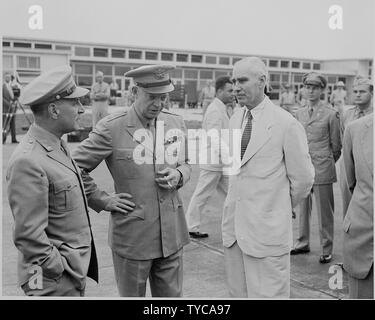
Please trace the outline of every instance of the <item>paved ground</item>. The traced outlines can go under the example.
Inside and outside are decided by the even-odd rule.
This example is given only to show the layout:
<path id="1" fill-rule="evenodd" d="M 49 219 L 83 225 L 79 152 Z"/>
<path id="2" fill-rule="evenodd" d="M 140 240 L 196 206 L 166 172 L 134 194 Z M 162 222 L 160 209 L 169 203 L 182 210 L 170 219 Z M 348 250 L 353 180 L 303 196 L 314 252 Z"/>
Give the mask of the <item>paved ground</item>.
<path id="1" fill-rule="evenodd" d="M 184 297 L 193 298 L 224 298 L 228 296 L 225 284 L 225 275 L 220 225 L 222 207 L 224 199 L 219 199 L 216 194 L 212 200 L 211 204 L 202 215 L 202 230 L 209 233 L 209 238 L 200 241 L 194 240 L 184 248 Z M 329 285 L 329 279 L 333 276 L 329 272 L 330 266 L 342 261 L 342 214 L 341 195 L 335 183 L 334 190 L 336 204 L 335 213 L 335 225 L 334 258 L 330 265 L 321 265 L 318 260 L 320 254 L 318 228 L 315 207 L 312 214 L 311 254 L 291 257 L 291 299 L 341 299 L 346 297 L 348 292 L 346 277 L 344 275 L 343 290 L 330 290 Z M 100 271 L 100 285 L 89 279 L 86 296 L 117 297 L 118 293 L 115 285 L 113 268 L 110 250 L 107 244 L 108 212 L 99 213 L 92 211 L 91 216 L 98 255 Z M 10 156 L 16 145 L 7 144 L 3 146 L 3 189 L 2 193 L 3 199 L 3 246 L 2 250 L 3 296 L 16 296 L 23 294 L 17 286 L 16 265 L 17 253 L 12 241 L 12 235 L 13 221 L 7 200 L 4 173 Z M 112 193 L 113 187 L 109 172 L 103 163 L 92 173 L 99 186 Z M 181 192 L 186 208 L 194 190 L 199 172 L 199 168 L 195 164 L 190 182 L 182 188 Z M 200 110 L 194 110 L 176 109 L 187 120 L 201 120 Z M 293 224 L 294 238 L 298 232 L 296 219 Z M 78 144 L 70 142 L 69 147 L 73 150 Z"/>

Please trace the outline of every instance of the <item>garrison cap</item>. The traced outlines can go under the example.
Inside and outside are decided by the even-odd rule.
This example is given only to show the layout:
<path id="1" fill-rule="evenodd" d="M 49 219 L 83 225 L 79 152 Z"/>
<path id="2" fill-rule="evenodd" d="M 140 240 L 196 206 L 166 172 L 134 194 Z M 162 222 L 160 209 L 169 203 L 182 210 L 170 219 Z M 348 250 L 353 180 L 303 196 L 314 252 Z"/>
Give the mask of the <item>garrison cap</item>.
<path id="1" fill-rule="evenodd" d="M 158 94 L 167 93 L 173 91 L 174 87 L 170 79 L 169 71 L 175 69 L 175 67 L 170 65 L 149 65 L 143 66 L 129 71 L 125 73 L 125 77 L 132 77 L 136 85 L 142 88 L 147 92 L 153 94 Z"/>
<path id="2" fill-rule="evenodd" d="M 345 87 L 345 85 L 343 81 L 339 81 L 336 83 L 336 87 Z"/>
<path id="3" fill-rule="evenodd" d="M 29 83 L 22 92 L 20 98 L 20 102 L 25 105 L 34 105 L 56 101 L 62 99 L 72 99 L 84 96 L 89 92 L 89 90 L 81 87 L 76 86 L 72 75 L 72 71 L 71 67 L 67 65 L 56 67 L 42 74 Z"/>
<path id="4" fill-rule="evenodd" d="M 371 87 L 372 86 L 373 88 L 373 84 L 372 80 L 371 80 L 367 78 L 362 77 L 358 77 L 354 80 L 353 85 L 354 86 L 363 85 L 367 85 Z"/>
<path id="5" fill-rule="evenodd" d="M 306 74 L 303 76 L 303 84 L 305 85 L 309 85 L 307 84 L 318 86 L 324 89 L 324 87 L 325 89 L 327 84 L 327 80 L 322 74 L 315 72 L 311 72 Z"/>

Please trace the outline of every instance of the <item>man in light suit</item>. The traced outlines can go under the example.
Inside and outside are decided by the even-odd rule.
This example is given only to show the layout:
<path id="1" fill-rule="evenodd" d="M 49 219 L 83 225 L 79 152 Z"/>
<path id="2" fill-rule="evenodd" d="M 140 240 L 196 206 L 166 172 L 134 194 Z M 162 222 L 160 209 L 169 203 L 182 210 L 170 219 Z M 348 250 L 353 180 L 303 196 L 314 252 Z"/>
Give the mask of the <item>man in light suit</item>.
<path id="1" fill-rule="evenodd" d="M 201 214 L 205 209 L 209 199 L 216 189 L 223 200 L 226 197 L 228 188 L 228 176 L 223 174 L 223 166 L 220 151 L 220 141 L 222 129 L 229 129 L 229 120 L 232 110 L 232 105 L 234 101 L 233 88 L 232 82 L 228 76 L 218 77 L 215 83 L 216 97 L 208 107 L 202 123 L 202 128 L 209 138 L 207 142 L 207 146 L 202 145 L 205 150 L 200 150 L 200 154 L 207 153 L 207 162 L 204 158 L 205 163 L 200 163 L 200 174 L 196 188 L 193 194 L 186 213 L 189 232 L 190 236 L 194 238 L 203 238 L 208 237 L 208 234 L 200 231 L 200 222 Z"/>
<path id="2" fill-rule="evenodd" d="M 246 107 L 234 114 L 230 120 L 230 130 L 241 130 L 241 139 L 230 140 L 238 146 L 232 149 L 241 151 L 237 158 L 241 158 L 239 167 L 234 169 L 229 179 L 229 187 L 224 209 L 222 228 L 225 258 L 225 263 L 229 292 L 232 297 L 265 298 L 290 298 L 290 250 L 292 243 L 292 210 L 309 192 L 313 184 L 314 171 L 308 151 L 307 140 L 302 125 L 287 112 L 274 104 L 263 94 L 268 78 L 268 72 L 262 60 L 256 57 L 241 59 L 234 65 L 233 78 L 235 93 L 240 104 Z"/>
<path id="3" fill-rule="evenodd" d="M 168 95 L 174 88 L 168 73 L 174 67 L 167 65 L 153 65 L 136 68 L 125 75 L 133 78 L 136 85 L 133 89 L 135 101 L 129 111 L 111 115 L 101 120 L 87 139 L 82 142 L 73 153 L 73 157 L 83 172 L 83 179 L 89 191 L 96 185 L 89 175 L 104 159 L 113 178 L 116 192 L 132 194 L 132 200 L 135 204 L 134 210 L 126 215 L 116 214 L 111 215 L 109 229 L 109 243 L 112 253 L 117 285 L 121 296 L 144 297 L 146 292 L 146 283 L 149 278 L 152 296 L 157 297 L 178 297 L 182 295 L 183 246 L 189 242 L 189 237 L 184 212 L 178 190 L 189 181 L 191 170 L 185 150 L 187 138 L 185 125 L 182 117 L 163 110 Z M 98 211 L 104 208 L 107 202 L 106 196 L 104 195 L 91 203 Z"/>
<path id="4" fill-rule="evenodd" d="M 11 76 L 8 72 L 4 76 L 4 81 L 2 89 L 2 101 L 3 125 L 4 127 L 4 122 L 6 118 L 12 117 L 10 124 L 11 139 L 12 143 L 18 143 L 17 139 L 16 138 L 15 115 L 10 115 L 13 111 L 14 106 L 12 105 L 15 99 L 11 84 Z M 4 144 L 6 140 L 6 136 L 4 140 L 4 131 L 3 134 L 3 142 Z"/>
<path id="5" fill-rule="evenodd" d="M 88 207 L 85 191 L 79 170 L 70 156 L 65 142 L 61 139 L 62 135 L 78 129 L 80 116 L 84 111 L 79 98 L 87 94 L 88 90 L 75 85 L 70 66 L 60 66 L 45 72 L 26 86 L 20 98 L 22 104 L 29 105 L 34 115 L 35 122 L 15 150 L 10 159 L 6 177 L 8 188 L 8 197 L 15 223 L 14 232 L 14 242 L 19 251 L 18 268 L 19 284 L 28 296 L 84 296 L 87 275 L 98 282 L 98 268 L 95 249 L 88 212 Z M 115 195 L 110 197 L 105 210 L 114 211 L 118 206 L 127 205 Z"/>
<path id="6" fill-rule="evenodd" d="M 373 199 L 373 115 L 371 114 L 349 124 L 344 133 L 343 156 L 347 184 L 350 191 L 349 199 L 347 199 L 348 207 L 343 208 L 345 216 L 343 225 L 344 229 L 343 253 L 344 263 L 344 269 L 349 273 L 349 298 L 356 299 L 373 299 Z"/>

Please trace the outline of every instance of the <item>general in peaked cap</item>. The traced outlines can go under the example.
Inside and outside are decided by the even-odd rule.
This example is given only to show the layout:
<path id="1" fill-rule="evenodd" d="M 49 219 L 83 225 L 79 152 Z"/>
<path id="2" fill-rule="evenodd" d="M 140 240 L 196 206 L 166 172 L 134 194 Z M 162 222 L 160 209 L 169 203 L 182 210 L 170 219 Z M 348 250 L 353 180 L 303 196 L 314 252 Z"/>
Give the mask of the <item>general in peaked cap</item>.
<path id="1" fill-rule="evenodd" d="M 159 94 L 168 93 L 174 90 L 174 86 L 170 79 L 169 71 L 175 69 L 175 67 L 170 65 L 149 65 L 147 66 L 142 66 L 138 68 L 129 71 L 125 73 L 125 77 L 133 77 L 134 81 L 137 86 L 143 88 L 147 92 L 153 94 Z"/>
<path id="2" fill-rule="evenodd" d="M 315 72 L 311 72 L 306 74 L 303 76 L 303 84 L 306 85 L 313 85 L 318 86 L 324 89 L 327 85 L 327 80 L 322 74 Z"/>
<path id="3" fill-rule="evenodd" d="M 67 65 L 63 65 L 52 69 L 42 74 L 29 83 L 24 89 L 20 97 L 20 101 L 22 104 L 31 106 L 63 99 L 72 99 L 84 96 L 90 91 L 86 89 L 77 86 L 74 81 L 71 67 Z"/>

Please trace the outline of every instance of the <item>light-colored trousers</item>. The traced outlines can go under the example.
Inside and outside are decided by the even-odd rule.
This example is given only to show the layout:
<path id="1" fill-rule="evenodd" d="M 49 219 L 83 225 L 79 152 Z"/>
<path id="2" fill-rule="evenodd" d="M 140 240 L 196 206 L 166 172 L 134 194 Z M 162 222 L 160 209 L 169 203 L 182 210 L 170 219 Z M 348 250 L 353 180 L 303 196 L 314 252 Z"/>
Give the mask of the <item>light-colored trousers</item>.
<path id="1" fill-rule="evenodd" d="M 224 247 L 224 254 L 227 286 L 229 291 L 230 297 L 239 298 L 290 299 L 290 253 L 279 256 L 273 256 L 261 258 L 252 257 L 242 252 L 236 241 L 231 247 Z"/>
<path id="2" fill-rule="evenodd" d="M 129 259 L 119 256 L 116 252 L 112 251 L 112 254 L 116 281 L 120 296 L 125 297 L 145 297 L 147 279 L 149 279 L 152 297 L 182 297 L 183 271 L 183 251 L 182 249 L 167 257 L 148 260 L 135 260 Z"/>
<path id="3" fill-rule="evenodd" d="M 363 279 L 358 279 L 348 275 L 349 291 L 349 299 L 373 299 L 374 295 L 374 286 L 373 269 L 373 265 L 370 270 L 368 275 Z"/>
<path id="4" fill-rule="evenodd" d="M 205 208 L 210 197 L 214 194 L 216 189 L 223 200 L 226 198 L 228 190 L 228 176 L 223 175 L 221 171 L 212 171 L 204 169 L 200 169 L 200 173 L 196 188 L 193 194 L 186 213 L 187 222 L 188 228 L 190 232 L 195 232 L 199 231 L 201 219 L 201 214 Z"/>
<path id="5" fill-rule="evenodd" d="M 107 101 L 93 101 L 92 106 L 92 121 L 93 127 L 94 129 L 96 125 L 98 121 L 99 121 L 103 118 L 109 114 L 108 111 L 108 105 Z"/>
<path id="6" fill-rule="evenodd" d="M 321 249 L 322 249 L 322 254 L 327 255 L 332 254 L 333 247 L 334 225 L 334 197 L 332 184 L 324 184 L 320 185 L 314 185 L 312 191 L 305 199 L 303 199 L 298 208 L 297 214 L 299 218 L 299 235 L 295 247 L 296 249 L 309 248 L 310 242 L 310 222 L 312 207 L 312 196 L 315 195 L 316 202 L 319 228 Z"/>

